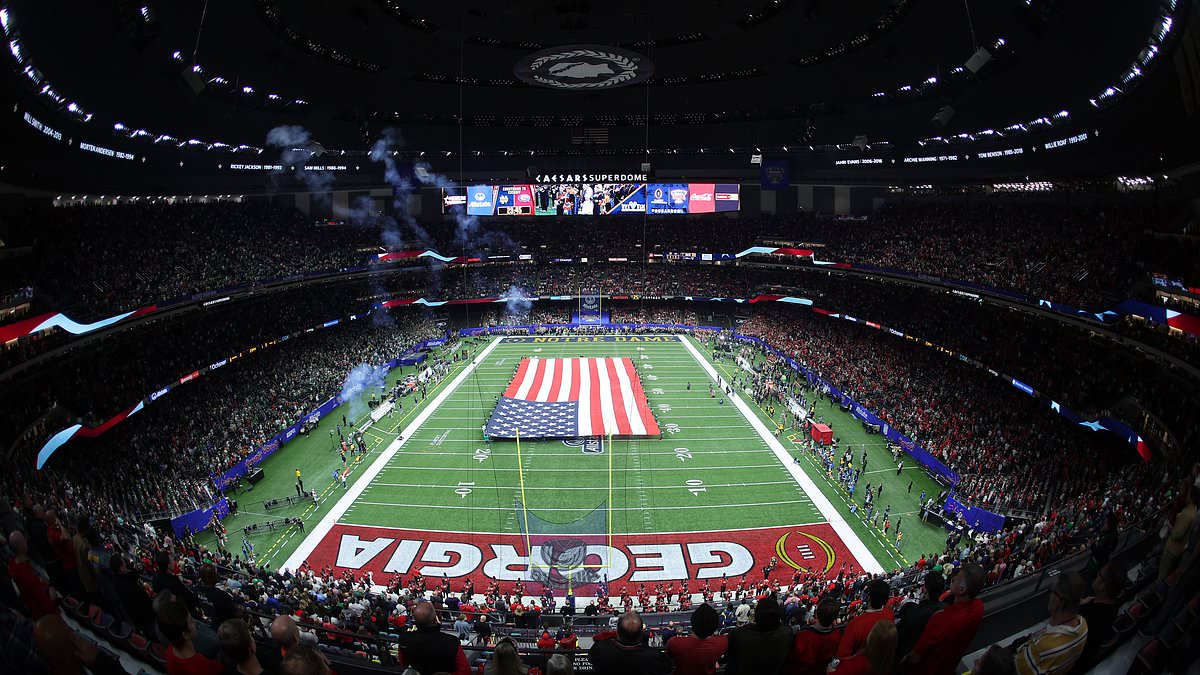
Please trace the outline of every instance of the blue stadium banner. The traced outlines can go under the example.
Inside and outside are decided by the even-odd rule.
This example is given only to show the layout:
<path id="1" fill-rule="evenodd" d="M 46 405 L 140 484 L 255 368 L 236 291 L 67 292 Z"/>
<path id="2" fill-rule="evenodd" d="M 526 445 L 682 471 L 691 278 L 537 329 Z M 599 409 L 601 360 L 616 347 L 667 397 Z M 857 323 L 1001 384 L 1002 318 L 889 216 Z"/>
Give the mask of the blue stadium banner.
<path id="1" fill-rule="evenodd" d="M 787 189 L 790 185 L 790 165 L 787 159 L 764 160 L 760 166 L 761 178 L 761 189 L 766 190 L 778 190 Z"/>

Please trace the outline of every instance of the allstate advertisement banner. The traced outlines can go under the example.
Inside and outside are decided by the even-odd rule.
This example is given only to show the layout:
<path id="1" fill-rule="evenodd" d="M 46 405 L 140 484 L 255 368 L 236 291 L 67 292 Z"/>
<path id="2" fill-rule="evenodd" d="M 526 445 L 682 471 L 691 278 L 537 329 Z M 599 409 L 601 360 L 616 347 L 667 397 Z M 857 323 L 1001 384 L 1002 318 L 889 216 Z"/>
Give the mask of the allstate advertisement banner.
<path id="1" fill-rule="evenodd" d="M 186 528 L 193 533 L 197 533 L 205 529 L 211 521 L 214 512 L 218 519 L 223 519 L 229 514 L 228 502 L 223 496 L 219 501 L 207 508 L 194 511 L 180 515 L 170 521 L 172 529 L 177 537 L 183 537 Z"/>
<path id="2" fill-rule="evenodd" d="M 469 186 L 467 197 L 467 211 L 468 215 L 486 216 L 491 216 L 495 214 L 495 209 L 497 198 L 497 186 L 488 185 Z"/>
<path id="3" fill-rule="evenodd" d="M 600 583 L 606 581 L 612 594 L 626 584 L 706 580 L 716 588 L 723 577 L 732 580 L 757 573 L 774 560 L 778 565 L 776 577 L 790 578 L 793 570 L 805 568 L 828 578 L 836 574 L 844 562 L 853 573 L 863 569 L 830 525 L 824 523 L 743 530 L 642 534 L 613 534 L 610 543 L 588 542 L 575 536 L 564 536 L 550 544 L 530 547 L 527 538 L 519 534 L 454 532 L 361 526 L 336 523 L 306 558 L 313 568 L 333 567 L 335 575 L 348 570 L 358 575 L 370 571 L 378 578 L 419 573 L 429 579 L 471 580 L 478 589 L 497 581 L 507 593 L 513 581 L 534 582 L 565 592 L 568 583 L 578 596 L 594 596 Z"/>

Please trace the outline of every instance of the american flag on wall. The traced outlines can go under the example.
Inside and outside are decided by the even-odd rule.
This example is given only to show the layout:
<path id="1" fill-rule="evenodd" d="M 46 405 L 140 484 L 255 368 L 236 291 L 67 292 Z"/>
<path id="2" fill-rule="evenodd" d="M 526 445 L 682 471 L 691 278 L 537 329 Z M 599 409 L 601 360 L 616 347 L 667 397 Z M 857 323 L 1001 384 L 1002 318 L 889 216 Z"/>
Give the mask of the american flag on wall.
<path id="1" fill-rule="evenodd" d="M 629 358 L 525 358 L 520 364 L 513 380 L 500 399 L 487 425 L 487 435 L 496 438 L 515 438 L 518 432 L 522 438 L 569 438 L 610 435 L 619 436 L 659 436 L 660 430 L 646 400 L 639 376 Z"/>

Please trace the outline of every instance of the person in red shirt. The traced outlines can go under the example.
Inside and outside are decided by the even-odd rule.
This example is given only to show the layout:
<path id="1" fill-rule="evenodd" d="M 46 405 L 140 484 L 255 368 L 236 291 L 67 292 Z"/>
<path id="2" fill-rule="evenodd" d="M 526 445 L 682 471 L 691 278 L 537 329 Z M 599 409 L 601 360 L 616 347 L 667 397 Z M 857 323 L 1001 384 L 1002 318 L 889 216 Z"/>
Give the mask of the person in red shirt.
<path id="1" fill-rule="evenodd" d="M 57 614 L 57 608 L 48 584 L 34 568 L 28 556 L 27 542 L 23 533 L 15 529 L 9 536 L 8 543 L 14 554 L 8 565 L 9 576 L 17 587 L 21 600 L 28 610 L 31 618 L 35 621 L 46 615 Z"/>
<path id="2" fill-rule="evenodd" d="M 874 579 L 867 586 L 867 593 L 868 609 L 862 614 L 851 620 L 847 626 L 840 642 L 837 654 L 839 659 L 844 659 L 853 655 L 866 645 L 867 637 L 873 627 L 877 622 L 885 620 L 891 622 L 894 618 L 892 610 L 886 607 L 890 594 L 890 588 L 887 582 L 881 579 Z"/>
<path id="3" fill-rule="evenodd" d="M 785 664 L 784 672 L 790 675 L 824 675 L 828 665 L 835 656 L 842 638 L 842 630 L 834 626 L 840 610 L 839 604 L 836 599 L 830 597 L 822 600 L 817 606 L 815 612 L 816 623 L 806 627 L 795 634 L 793 647 Z"/>
<path id="4" fill-rule="evenodd" d="M 705 602 L 693 611 L 691 619 L 692 634 L 688 636 L 677 636 L 667 641 L 666 652 L 675 663 L 674 675 L 715 675 L 718 661 L 728 649 L 728 636 L 714 634 L 719 626 L 720 618 L 716 610 Z"/>
<path id="5" fill-rule="evenodd" d="M 890 675 L 894 661 L 897 642 L 897 630 L 892 620 L 880 620 L 873 625 L 869 634 L 864 648 L 848 658 L 841 660 L 829 674 L 833 675 Z"/>
<path id="6" fill-rule="evenodd" d="M 177 598 L 172 598 L 159 609 L 157 615 L 157 625 L 170 644 L 167 650 L 167 675 L 220 675 L 224 670 L 222 664 L 206 657 L 196 651 L 193 642 L 196 631 L 193 619 L 185 603 Z"/>
<path id="7" fill-rule="evenodd" d="M 548 630 L 544 630 L 537 641 L 536 645 L 539 650 L 545 650 L 547 651 L 555 649 L 556 642 Z"/>
<path id="8" fill-rule="evenodd" d="M 557 639 L 557 645 L 560 650 L 574 650 L 578 648 L 578 638 L 569 624 L 565 625 Z"/>
<path id="9" fill-rule="evenodd" d="M 983 602 L 976 597 L 984 586 L 985 574 L 980 564 L 970 563 L 959 567 L 951 581 L 950 591 L 953 597 L 953 603 L 932 615 L 911 653 L 900 662 L 900 671 L 913 674 L 932 675 L 954 675 L 959 662 L 975 636 L 982 622 L 984 607 Z"/>

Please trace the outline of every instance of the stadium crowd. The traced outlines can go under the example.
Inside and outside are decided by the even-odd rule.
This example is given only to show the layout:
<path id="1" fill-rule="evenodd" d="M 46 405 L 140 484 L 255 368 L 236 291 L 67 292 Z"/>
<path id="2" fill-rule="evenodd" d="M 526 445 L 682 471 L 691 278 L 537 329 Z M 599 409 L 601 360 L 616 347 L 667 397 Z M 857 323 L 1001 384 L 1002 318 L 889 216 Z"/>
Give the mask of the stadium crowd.
<path id="1" fill-rule="evenodd" d="M 37 310 L 59 310 L 83 320 L 191 294 L 299 274 L 366 266 L 379 251 L 433 248 L 449 256 L 530 253 L 540 257 L 645 260 L 650 253 L 735 253 L 767 241 L 813 246 L 819 259 L 878 266 L 984 284 L 1095 310 L 1132 294 L 1146 295 L 1146 280 L 1152 271 L 1195 281 L 1200 275 L 1194 243 L 1153 236 L 1163 217 L 1151 206 L 1136 202 L 1109 202 L 1079 206 L 981 201 L 967 204 L 888 202 L 866 219 L 821 217 L 806 212 L 757 217 L 688 219 L 606 217 L 600 226 L 581 227 L 582 219 L 440 220 L 398 225 L 393 219 L 374 216 L 314 224 L 296 209 L 284 209 L 262 200 L 239 203 L 41 208 L 0 225 L 0 233 L 10 247 L 32 246 L 33 262 L 23 264 L 31 278 L 7 278 L 3 289 L 34 288 Z M 604 284 L 604 279 L 565 280 L 569 289 L 583 283 Z M 656 281 L 666 294 L 673 285 L 670 278 Z"/>
<path id="2" fill-rule="evenodd" d="M 148 528 L 95 517 L 82 505 L 36 488 L 0 505 L 3 536 L 0 599 L 5 646 L 0 664 L 17 672 L 62 672 L 81 661 L 96 672 L 125 673 L 112 652 L 81 642 L 61 617 L 68 616 L 148 661 L 159 661 L 169 674 L 234 672 L 247 663 L 251 671 L 326 672 L 321 654 L 415 667 L 420 673 L 521 672 L 571 672 L 552 653 L 572 654 L 580 645 L 569 600 L 549 592 L 538 598 L 520 582 L 494 582 L 487 588 L 396 574 L 384 579 L 327 569 L 270 570 L 240 556 L 207 549 Z M 718 660 L 728 673 L 953 673 L 973 643 L 984 619 L 983 589 L 1021 567 L 1008 551 L 1042 547 L 1054 526 L 1039 524 L 1029 531 L 1013 530 L 1000 542 L 976 543 L 919 559 L 911 568 L 873 575 L 844 566 L 836 571 L 789 570 L 719 590 L 642 584 L 633 592 L 599 587 L 599 596 L 581 614 L 613 617 L 591 634 L 586 656 L 598 673 L 715 673 Z M 1065 572 L 1051 580 L 1045 623 L 1007 644 L 995 643 L 976 663 L 977 672 L 1012 674 L 1082 672 L 1109 653 L 1129 577 L 1124 564 L 1112 558 L 1115 532 L 1101 523 L 1088 541 L 1093 552 L 1085 573 Z M 1167 506 L 1159 557 L 1133 571 L 1140 586 L 1155 578 L 1178 598 L 1159 598 L 1153 610 L 1164 616 L 1146 627 L 1153 634 L 1200 592 L 1199 467 L 1160 486 L 1148 507 Z M 680 622 L 647 626 L 640 615 L 667 608 L 692 612 Z M 1186 667 L 1200 646 L 1186 641 L 1180 651 L 1159 658 Z M 300 658 L 314 660 L 317 670 L 291 670 Z M 543 622 L 550 612 L 561 613 L 567 621 Z M 390 651 L 380 637 L 395 641 Z"/>

